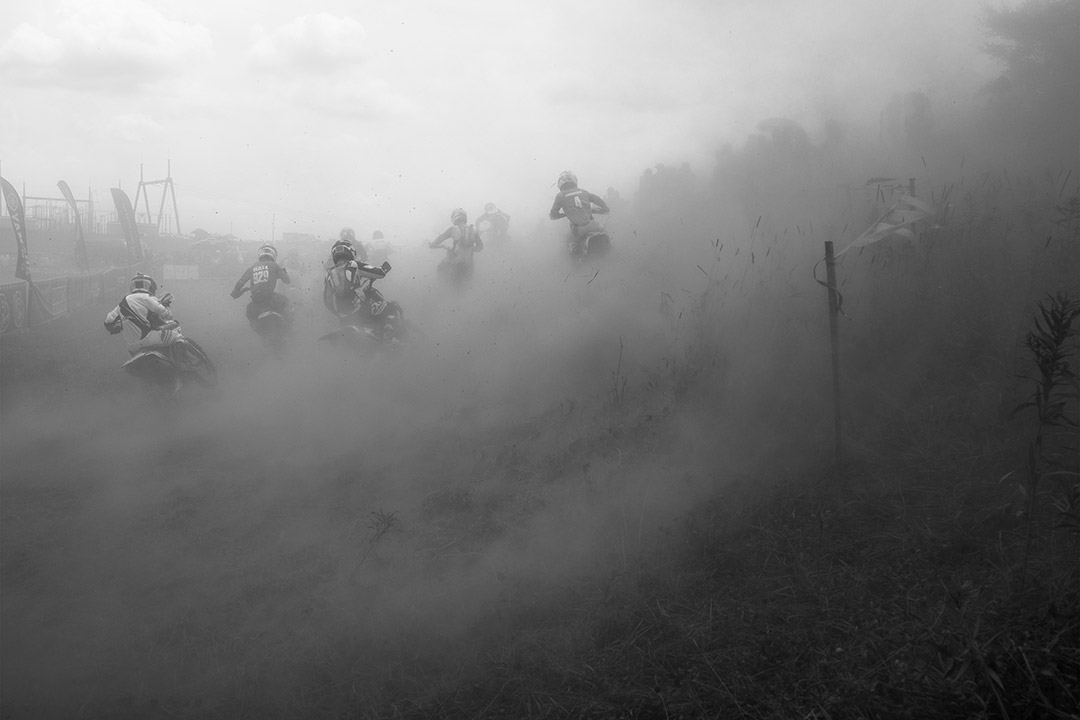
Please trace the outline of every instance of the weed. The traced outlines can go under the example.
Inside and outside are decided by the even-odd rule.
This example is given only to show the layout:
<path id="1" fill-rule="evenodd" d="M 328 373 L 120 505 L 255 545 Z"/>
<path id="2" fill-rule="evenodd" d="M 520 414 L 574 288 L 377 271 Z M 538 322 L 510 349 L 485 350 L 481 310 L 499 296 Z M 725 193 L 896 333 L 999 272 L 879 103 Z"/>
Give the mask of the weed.
<path id="1" fill-rule="evenodd" d="M 612 380 L 612 386 L 609 392 L 609 396 L 612 406 L 616 409 L 622 409 L 625 398 L 627 381 L 626 375 L 622 372 L 622 365 L 624 345 L 621 335 L 619 341 L 619 353 L 616 368 L 611 372 Z"/>
<path id="2" fill-rule="evenodd" d="M 1071 369 L 1070 360 L 1077 350 L 1070 340 L 1077 335 L 1072 326 L 1080 311 L 1080 303 L 1064 293 L 1057 293 L 1039 302 L 1033 330 L 1027 333 L 1024 345 L 1030 354 L 1035 374 L 1025 378 L 1034 384 L 1028 399 L 1013 410 L 1013 415 L 1029 409 L 1034 411 L 1036 423 L 1034 435 L 1028 447 L 1026 492 L 1028 501 L 1027 538 L 1021 581 L 1021 590 L 1025 585 L 1034 531 L 1034 520 L 1037 497 L 1044 480 L 1055 478 L 1060 487 L 1058 508 L 1069 526 L 1077 526 L 1077 497 L 1080 475 L 1076 467 L 1078 455 L 1076 435 L 1077 374 Z"/>
<path id="3" fill-rule="evenodd" d="M 354 576 L 382 539 L 392 530 L 399 527 L 400 523 L 396 512 L 387 513 L 380 509 L 370 513 L 370 520 L 367 527 L 372 531 L 366 541 L 350 577 Z"/>

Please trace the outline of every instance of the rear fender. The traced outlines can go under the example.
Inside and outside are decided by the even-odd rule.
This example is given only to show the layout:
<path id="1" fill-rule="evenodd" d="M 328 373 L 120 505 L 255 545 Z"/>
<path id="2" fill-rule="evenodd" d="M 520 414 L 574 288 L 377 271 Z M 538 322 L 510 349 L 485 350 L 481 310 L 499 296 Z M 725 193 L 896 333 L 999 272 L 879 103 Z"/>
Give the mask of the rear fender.
<path id="1" fill-rule="evenodd" d="M 123 369 L 135 375 L 160 379 L 165 379 L 177 374 L 177 368 L 163 351 L 154 349 L 141 351 L 122 365 Z"/>
<path id="2" fill-rule="evenodd" d="M 255 329 L 258 334 L 275 334 L 281 332 L 287 325 L 287 318 L 279 312 L 271 310 L 267 310 L 259 314 L 256 318 L 254 324 Z"/>

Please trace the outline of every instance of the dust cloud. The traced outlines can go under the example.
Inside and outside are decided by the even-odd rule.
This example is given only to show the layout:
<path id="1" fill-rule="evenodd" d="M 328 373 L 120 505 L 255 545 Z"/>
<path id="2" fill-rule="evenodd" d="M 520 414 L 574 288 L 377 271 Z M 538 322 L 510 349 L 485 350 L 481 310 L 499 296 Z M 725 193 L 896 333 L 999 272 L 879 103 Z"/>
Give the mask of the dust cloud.
<path id="1" fill-rule="evenodd" d="M 215 391 L 193 388 L 174 404 L 155 404 L 121 369 L 124 349 L 101 330 L 104 305 L 4 341 L 2 526 L 5 712 L 68 716 L 84 707 L 131 717 L 149 699 L 220 717 L 235 709 L 294 707 L 311 688 L 359 685 L 368 698 L 401 681 L 394 670 L 409 662 L 434 682 L 516 632 L 513 618 L 630 571 L 645 552 L 655 552 L 696 505 L 741 482 L 753 492 L 782 477 L 813 476 L 829 464 L 832 438 L 827 323 L 821 264 L 823 241 L 849 242 L 888 204 L 865 181 L 877 174 L 916 178 L 921 198 L 984 170 L 972 156 L 994 133 L 967 116 L 934 127 L 920 98 L 902 88 L 876 129 L 837 121 L 813 138 L 795 121 L 765 121 L 748 139 L 705 156 L 653 165 L 612 200 L 613 253 L 596 264 L 568 263 L 561 224 L 516 219 L 514 242 L 478 253 L 472 286 L 455 292 L 435 281 L 439 254 L 417 242 L 396 248 L 392 272 L 377 286 L 402 305 L 418 330 L 400 351 L 361 356 L 325 346 L 315 340 L 334 326 L 321 304 L 319 272 L 298 277 L 296 330 L 286 355 L 271 358 L 245 323 L 242 303 L 228 300 L 232 280 L 168 281 L 184 331 L 207 348 L 222 378 Z M 874 297 L 874 287 L 851 285 L 851 297 Z M 899 354 L 892 359 L 911 370 L 922 358 Z M 582 176 L 582 186 L 601 194 L 603 183 Z M 541 217 L 551 199 L 537 195 Z"/>
<path id="2" fill-rule="evenodd" d="M 403 247 L 379 288 L 403 305 L 419 331 L 401 352 L 363 357 L 315 342 L 332 325 L 318 294 L 319 276 L 299 278 L 297 329 L 285 357 L 270 357 L 243 320 L 243 303 L 228 300 L 229 281 L 165 281 L 184 331 L 208 349 L 222 380 L 213 393 L 193 386 L 175 405 L 157 405 L 119 369 L 125 353 L 99 326 L 103 306 L 5 342 L 4 409 L 5 682 L 30 703 L 55 702 L 59 713 L 100 693 L 162 697 L 228 693 L 235 666 L 254 674 L 243 682 L 288 693 L 304 683 L 331 646 L 348 645 L 356 667 L 378 675 L 378 648 L 402 642 L 430 649 L 437 639 L 458 645 L 498 609 L 542 601 L 544 593 L 627 566 L 658 531 L 719 486 L 747 454 L 717 422 L 702 421 L 716 408 L 684 398 L 693 372 L 716 373 L 720 394 L 730 338 L 700 336 L 706 316 L 693 307 L 710 283 L 702 271 L 715 249 L 710 235 L 666 237 L 668 251 L 615 216 L 613 254 L 597 265 L 573 265 L 564 258 L 563 225 L 478 254 L 472 287 L 455 293 L 434 281 L 439 252 Z M 704 359 L 685 355 L 694 339 L 705 339 Z M 736 432 L 751 447 L 768 442 Z M 642 429 L 664 425 L 663 435 Z"/>

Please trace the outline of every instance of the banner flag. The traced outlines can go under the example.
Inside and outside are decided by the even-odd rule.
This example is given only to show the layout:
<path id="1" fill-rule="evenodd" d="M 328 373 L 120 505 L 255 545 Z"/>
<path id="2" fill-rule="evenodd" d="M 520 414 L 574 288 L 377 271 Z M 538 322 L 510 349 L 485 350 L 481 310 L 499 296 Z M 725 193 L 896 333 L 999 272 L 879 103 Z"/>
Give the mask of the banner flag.
<path id="1" fill-rule="evenodd" d="M 15 274 L 17 278 L 28 281 L 30 280 L 26 233 L 25 212 L 23 204 L 15 188 L 4 178 L 0 177 L 0 189 L 3 193 L 8 211 L 14 230 L 17 246 L 17 262 Z"/>
<path id="2" fill-rule="evenodd" d="M 118 215 L 118 219 L 123 230 L 129 259 L 142 260 L 144 256 L 138 233 L 135 215 L 130 199 L 121 188 L 110 188 Z"/>
<path id="3" fill-rule="evenodd" d="M 21 281 L 12 283 L 0 284 L 0 334 L 23 331 L 27 329 L 26 320 L 28 301 L 28 289 L 30 285 L 25 282 Z"/>
<path id="4" fill-rule="evenodd" d="M 899 236 L 913 242 L 916 240 L 916 234 L 909 228 L 916 223 L 932 218 L 933 210 L 929 205 L 909 195 L 904 195 L 901 200 L 893 205 L 869 228 L 862 233 L 843 250 L 835 255 L 839 257 L 853 248 L 863 247 L 893 236 Z"/>
<path id="5" fill-rule="evenodd" d="M 60 180 L 58 186 L 63 196 L 71 207 L 75 220 L 75 235 L 74 254 L 76 261 L 84 272 L 89 272 L 89 266 L 84 234 L 76 201 L 66 181 Z"/>

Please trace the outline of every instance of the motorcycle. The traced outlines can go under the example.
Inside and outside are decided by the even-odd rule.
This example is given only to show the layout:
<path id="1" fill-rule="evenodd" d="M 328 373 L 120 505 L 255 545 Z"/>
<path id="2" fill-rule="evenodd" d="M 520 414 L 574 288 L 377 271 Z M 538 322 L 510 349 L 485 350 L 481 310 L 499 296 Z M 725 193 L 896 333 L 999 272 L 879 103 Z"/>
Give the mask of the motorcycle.
<path id="1" fill-rule="evenodd" d="M 193 382 L 208 388 L 216 386 L 218 381 L 217 371 L 205 350 L 194 340 L 181 334 L 179 323 L 174 320 L 164 324 L 160 330 L 174 330 L 179 337 L 169 346 L 142 349 L 121 366 L 129 373 L 139 378 L 156 390 L 175 398 L 185 386 Z"/>
<path id="2" fill-rule="evenodd" d="M 292 321 L 291 309 L 281 312 L 267 304 L 251 322 L 252 328 L 265 344 L 267 348 L 276 354 L 281 353 L 284 349 L 287 336 L 291 329 Z M 251 287 L 246 287 L 241 291 L 241 295 L 249 291 Z"/>
<path id="3" fill-rule="evenodd" d="M 398 347 L 416 332 L 416 328 L 405 316 L 404 308 L 397 302 L 388 299 L 375 287 L 373 278 L 366 278 L 362 287 L 356 289 L 352 313 L 339 317 L 343 327 L 319 337 L 319 342 L 325 342 L 336 346 L 353 347 L 361 350 L 376 349 L 389 349 Z"/>
<path id="4" fill-rule="evenodd" d="M 446 256 L 437 267 L 437 276 L 442 283 L 456 289 L 464 288 L 472 278 L 474 266 L 471 258 L 460 252 L 456 251 L 451 247 L 445 247 L 440 245 L 432 248 L 445 250 Z"/>
<path id="5" fill-rule="evenodd" d="M 568 241 L 569 250 L 571 259 L 577 262 L 583 262 L 589 259 L 597 259 L 607 254 L 611 247 L 611 236 L 603 228 L 589 233 L 582 239 L 572 233 Z"/>

